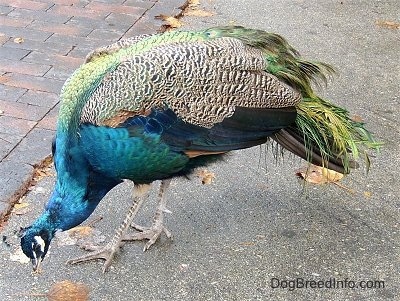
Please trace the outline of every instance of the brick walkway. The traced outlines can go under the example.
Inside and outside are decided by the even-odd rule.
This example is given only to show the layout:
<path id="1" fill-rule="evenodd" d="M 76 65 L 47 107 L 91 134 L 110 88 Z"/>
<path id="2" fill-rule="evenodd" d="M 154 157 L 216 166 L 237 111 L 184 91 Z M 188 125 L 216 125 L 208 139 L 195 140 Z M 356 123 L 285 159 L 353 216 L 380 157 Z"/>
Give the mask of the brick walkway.
<path id="1" fill-rule="evenodd" d="M 32 178 L 34 167 L 50 154 L 51 142 L 54 133 L 58 108 L 58 95 L 63 83 L 76 67 L 80 65 L 88 52 L 93 48 L 113 42 L 121 38 L 158 31 L 162 22 L 153 18 L 160 14 L 175 15 L 180 12 L 178 8 L 185 0 L 103 0 L 91 1 L 69 0 L 0 0 L 0 221 L 10 208 L 12 203 L 23 193 Z"/>

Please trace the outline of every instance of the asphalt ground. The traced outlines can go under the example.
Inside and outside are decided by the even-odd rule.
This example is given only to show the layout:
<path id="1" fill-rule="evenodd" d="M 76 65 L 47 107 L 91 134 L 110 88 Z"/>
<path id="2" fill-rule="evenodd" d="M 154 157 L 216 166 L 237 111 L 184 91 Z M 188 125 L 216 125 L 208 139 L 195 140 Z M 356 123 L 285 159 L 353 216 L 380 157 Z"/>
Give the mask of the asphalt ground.
<path id="1" fill-rule="evenodd" d="M 288 156 L 276 163 L 271 150 L 258 147 L 234 153 L 223 162 L 207 168 L 217 176 L 212 185 L 202 185 L 199 178 L 175 180 L 168 192 L 168 207 L 173 213 L 166 216 L 166 225 L 174 236 L 173 242 L 163 238 L 147 252 L 142 252 L 143 242 L 126 244 L 107 274 L 101 274 L 102 261 L 71 266 L 65 265 L 65 261 L 85 253 L 75 245 L 66 245 L 65 237 L 54 241 L 49 254 L 43 263 L 43 273 L 32 276 L 30 263 L 18 263 L 23 257 L 16 255 L 19 240 L 16 234 L 20 226 L 27 226 L 38 216 L 52 191 L 54 176 L 44 177 L 21 202 L 29 204 L 27 211 L 19 215 L 13 214 L 2 234 L 5 240 L 1 245 L 0 252 L 3 263 L 0 272 L 0 300 L 37 300 L 33 297 L 21 294 L 45 292 L 55 283 L 66 279 L 85 283 L 90 289 L 90 300 L 387 300 L 399 300 L 399 225 L 400 193 L 398 177 L 399 163 L 399 105 L 398 85 L 400 81 L 399 30 L 387 27 L 383 21 L 398 21 L 400 9 L 395 1 L 321 1 L 310 3 L 303 1 L 205 1 L 204 9 L 215 13 L 213 17 L 204 18 L 192 17 L 183 18 L 184 28 L 198 28 L 221 24 L 238 24 L 277 32 L 285 36 L 304 56 L 333 64 L 339 71 L 339 76 L 320 94 L 348 108 L 354 115 L 361 116 L 378 139 L 386 143 L 380 153 L 373 156 L 371 170 L 367 176 L 362 168 L 355 171 L 340 183 L 355 193 L 334 185 L 304 186 L 296 179 L 295 172 L 305 162 Z M 109 193 L 89 219 L 104 218 L 94 224 L 95 233 L 92 237 L 99 242 L 110 239 L 129 205 L 132 187 L 131 183 L 124 183 Z M 149 224 L 155 205 L 156 190 L 136 219 L 139 224 Z M 314 282 L 323 281 L 323 288 L 312 287 Z M 328 288 L 330 282 L 336 281 L 340 288 Z M 373 285 L 381 288 L 360 288 L 359 285 Z"/>

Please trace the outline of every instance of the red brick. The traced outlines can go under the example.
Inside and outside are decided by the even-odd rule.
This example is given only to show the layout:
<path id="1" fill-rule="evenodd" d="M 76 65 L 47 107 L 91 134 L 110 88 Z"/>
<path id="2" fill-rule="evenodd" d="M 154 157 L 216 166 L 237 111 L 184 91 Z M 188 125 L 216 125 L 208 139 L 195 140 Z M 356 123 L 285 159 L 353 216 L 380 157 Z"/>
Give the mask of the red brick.
<path id="1" fill-rule="evenodd" d="M 27 62 L 4 59 L 0 59 L 0 71 L 17 73 L 37 76 L 41 76 L 45 74 L 51 67 L 47 65 L 41 65 Z"/>
<path id="2" fill-rule="evenodd" d="M 25 27 L 30 24 L 33 20 L 32 19 L 28 19 L 12 18 L 7 16 L 1 15 L 0 16 L 0 26 L 4 26 L 21 27 Z"/>
<path id="3" fill-rule="evenodd" d="M 57 118 L 58 118 L 59 106 L 56 106 L 47 114 L 46 115 L 43 119 L 38 122 L 37 127 L 38 128 L 46 129 L 51 130 L 56 130 Z"/>
<path id="4" fill-rule="evenodd" d="M 63 84 L 63 81 L 52 79 L 34 76 L 17 74 L 18 73 L 7 73 L 7 74 L 0 76 L 0 84 L 16 87 L 35 90 L 38 91 L 50 92 L 55 93 L 59 93 Z"/>
<path id="5" fill-rule="evenodd" d="M 123 0 L 123 4 L 127 6 L 131 6 L 144 8 L 149 9 L 153 7 L 155 2 L 158 2 L 156 1 L 152 1 L 134 0 L 125 0 L 124 2 Z M 108 2 L 108 0 L 104 0 L 104 2 Z M 182 5 L 183 3 L 185 1 L 182 1 Z"/>
<path id="6" fill-rule="evenodd" d="M 46 41 L 52 43 L 58 44 L 56 43 L 63 43 L 71 45 L 73 45 L 74 48 L 78 45 L 84 45 L 89 48 L 92 49 L 102 46 L 104 46 L 104 44 L 109 44 L 110 42 L 111 41 L 106 41 L 103 39 L 95 39 L 76 36 L 68 36 L 62 35 L 55 33 Z"/>
<path id="7" fill-rule="evenodd" d="M 0 132 L 0 161 L 3 160 L 4 157 L 8 155 L 11 150 L 15 148 L 15 147 L 20 141 L 21 137 L 16 135 L 11 134 L 7 134 L 3 133 Z M 1 174 L 2 177 L 5 175 Z"/>
<path id="8" fill-rule="evenodd" d="M 14 48 L 4 47 L 0 47 L 0 58 L 5 59 L 13 60 L 17 61 L 20 60 L 29 54 L 30 52 L 29 50 Z"/>
<path id="9" fill-rule="evenodd" d="M 1 85 L 0 83 L 0 99 L 14 101 L 16 101 L 23 95 L 27 92 L 27 90 L 22 88 L 8 86 L 6 85 Z M 1 74 L 0 77 L 4 75 L 0 73 Z"/>
<path id="10" fill-rule="evenodd" d="M 51 5 L 47 3 L 40 2 L 28 0 L 15 0 L 11 1 L 7 0 L 0 0 L 0 4 L 9 6 L 17 8 L 23 8 L 33 10 L 44 10 L 50 7 Z"/>
<path id="11" fill-rule="evenodd" d="M 111 13 L 109 12 L 129 14 L 140 15 L 142 15 L 146 10 L 146 9 L 138 7 L 133 6 L 129 6 L 117 4 L 109 3 L 91 2 L 84 8 L 88 8 L 94 11 L 106 12 Z"/>
<path id="12" fill-rule="evenodd" d="M 8 15 L 9 17 L 18 18 L 28 18 L 34 20 L 40 20 L 44 22 L 49 22 L 62 24 L 66 22 L 70 19 L 70 16 L 62 16 L 58 14 L 54 14 L 50 11 L 38 11 L 26 9 L 22 9 L 14 8 Z"/>
<path id="13" fill-rule="evenodd" d="M 7 160 L 26 163 L 33 165 L 38 165 L 46 157 L 51 154 L 51 146 L 52 140 L 54 136 L 54 131 L 42 129 L 35 128 L 26 135 L 11 153 L 7 156 Z"/>
<path id="14" fill-rule="evenodd" d="M 55 14 L 61 15 L 74 16 L 78 16 L 93 19 L 104 19 L 108 14 L 107 12 L 103 12 L 95 11 L 84 8 L 72 6 L 55 5 L 50 11 Z"/>
<path id="15" fill-rule="evenodd" d="M 14 8 L 9 6 L 4 6 L 0 5 L 0 14 L 2 15 L 6 15 L 11 12 Z"/>
<path id="16" fill-rule="evenodd" d="M 104 39 L 104 41 L 108 41 L 109 45 L 110 44 L 114 41 L 120 40 L 119 39 L 124 32 L 114 31 L 115 30 L 99 29 L 94 29 L 88 36 L 88 38 L 97 39 Z"/>
<path id="17" fill-rule="evenodd" d="M 24 42 L 19 44 L 12 41 L 8 41 L 2 46 L 4 47 L 29 50 L 34 50 L 38 51 L 43 52 L 44 50 L 50 53 L 63 54 L 68 54 L 73 48 L 73 44 L 68 43 L 64 43 L 60 41 L 54 42 L 45 41 L 45 42 L 36 41 L 28 39 L 24 39 Z"/>
<path id="18" fill-rule="evenodd" d="M 13 38 L 19 37 L 22 37 L 25 41 L 25 39 L 29 39 L 38 41 L 43 42 L 48 39 L 51 35 L 51 33 L 46 32 L 29 28 L 23 27 L 24 28 L 19 27 L 5 26 L 1 26 L 1 31 L 5 34 Z M 22 43 L 19 44 L 23 44 L 23 41 Z"/>
<path id="19" fill-rule="evenodd" d="M 48 112 L 48 108 L 21 103 L 13 101 L 8 101 L 0 100 L 0 111 L 3 111 L 2 115 L 5 116 L 13 117 L 28 120 L 34 121 L 38 121 L 42 119 L 46 114 Z"/>
<path id="20" fill-rule="evenodd" d="M 86 36 L 93 30 L 90 28 L 88 28 L 70 25 L 57 23 L 52 23 L 44 21 L 34 21 L 33 23 L 28 26 L 28 28 L 32 28 L 43 31 L 48 32 L 56 33 L 69 36 Z"/>
<path id="21" fill-rule="evenodd" d="M 59 65 L 68 67 L 72 69 L 75 69 L 81 65 L 84 61 L 82 58 L 77 58 L 72 56 L 68 56 L 45 52 L 33 51 L 22 60 L 24 61 L 34 63 L 34 62 L 47 65 L 59 66 Z"/>
<path id="22" fill-rule="evenodd" d="M 74 69 L 69 68 L 64 66 L 54 66 L 46 73 L 45 77 L 51 79 L 55 79 L 63 81 L 65 81 L 70 77 L 74 70 Z"/>
<path id="23" fill-rule="evenodd" d="M 24 137 L 36 124 L 36 122 L 12 117 L 8 116 L 0 116 L 0 132 L 4 134 L 20 136 L 20 137 Z"/>
<path id="24" fill-rule="evenodd" d="M 25 94 L 18 99 L 18 102 L 22 103 L 31 104 L 35 106 L 39 106 L 44 107 L 48 109 L 52 108 L 58 103 L 59 99 L 59 98 L 58 94 L 31 90 L 28 90 Z"/>
<path id="25" fill-rule="evenodd" d="M 9 40 L 9 36 L 8 36 L 4 34 L 0 33 L 0 45 L 1 45 L 8 41 Z"/>
<path id="26" fill-rule="evenodd" d="M 155 33 L 159 30 L 161 25 L 162 25 L 162 21 L 160 21 L 157 25 L 156 21 L 145 16 L 146 17 L 143 17 L 137 22 L 124 34 L 123 38 L 129 38 L 138 35 L 151 33 Z"/>
<path id="27" fill-rule="evenodd" d="M 81 58 L 84 62 L 84 60 L 89 52 L 90 53 L 93 49 L 92 47 L 89 47 L 85 45 L 78 45 L 67 55 L 72 55 L 70 56 Z"/>
<path id="28" fill-rule="evenodd" d="M 40 0 L 38 1 L 47 3 L 63 5 L 67 6 L 78 5 L 83 5 L 88 4 L 84 2 L 86 1 L 78 0 Z"/>

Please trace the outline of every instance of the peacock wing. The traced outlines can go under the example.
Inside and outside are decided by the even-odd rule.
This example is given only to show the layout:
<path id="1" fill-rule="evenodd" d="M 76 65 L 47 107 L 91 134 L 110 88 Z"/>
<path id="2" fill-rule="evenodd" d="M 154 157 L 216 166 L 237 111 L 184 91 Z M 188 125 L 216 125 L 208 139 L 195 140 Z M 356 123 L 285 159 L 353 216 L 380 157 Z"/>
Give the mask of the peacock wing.
<path id="1" fill-rule="evenodd" d="M 173 43 L 156 46 L 145 52 L 125 58 L 115 69 L 106 74 L 82 109 L 81 122 L 114 127 L 132 116 L 148 114 L 152 109 L 170 109 L 184 122 L 203 127 L 210 128 L 234 114 L 236 107 L 251 108 L 280 108 L 293 106 L 301 100 L 300 94 L 273 75 L 265 71 L 268 65 L 261 50 L 248 45 L 237 39 L 228 37 L 224 37 L 207 41 Z"/>

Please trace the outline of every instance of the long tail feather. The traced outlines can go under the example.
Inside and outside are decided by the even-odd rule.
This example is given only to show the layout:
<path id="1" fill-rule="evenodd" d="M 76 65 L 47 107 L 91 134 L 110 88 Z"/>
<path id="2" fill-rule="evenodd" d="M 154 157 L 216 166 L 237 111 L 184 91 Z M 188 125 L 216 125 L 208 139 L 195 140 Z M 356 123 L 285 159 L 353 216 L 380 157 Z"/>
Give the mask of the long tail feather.
<path id="1" fill-rule="evenodd" d="M 317 96 L 314 92 L 312 85 L 319 86 L 327 83 L 328 78 L 336 72 L 333 67 L 325 63 L 310 61 L 302 58 L 299 54 L 282 36 L 264 31 L 244 28 L 237 26 L 229 26 L 208 29 L 217 36 L 225 36 L 238 38 L 248 45 L 259 49 L 263 51 L 267 65 L 266 71 L 273 74 L 293 88 L 301 92 L 303 99 L 296 107 L 298 113 L 295 125 L 290 129 L 281 131 L 273 137 L 280 144 L 297 155 L 309 161 L 347 174 L 350 170 L 358 165 L 354 162 L 360 157 L 360 153 L 364 153 L 368 171 L 369 165 L 369 159 L 365 149 L 378 149 L 383 144 L 374 140 L 371 134 L 364 128 L 364 124 L 351 119 L 347 110 L 339 107 Z"/>

